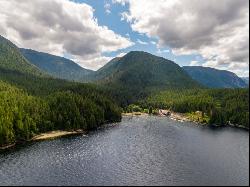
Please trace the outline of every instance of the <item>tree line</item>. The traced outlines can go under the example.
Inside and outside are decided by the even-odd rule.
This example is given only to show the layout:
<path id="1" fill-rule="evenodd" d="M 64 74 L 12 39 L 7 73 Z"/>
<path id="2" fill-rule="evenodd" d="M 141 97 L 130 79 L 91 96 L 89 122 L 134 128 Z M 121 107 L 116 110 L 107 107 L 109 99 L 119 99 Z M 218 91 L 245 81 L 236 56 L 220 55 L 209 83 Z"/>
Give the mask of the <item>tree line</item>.
<path id="1" fill-rule="evenodd" d="M 174 90 L 164 91 L 150 96 L 137 102 L 138 105 L 142 108 L 167 109 L 171 110 L 175 112 L 186 113 L 190 113 L 200 111 L 205 114 L 209 117 L 209 123 L 221 126 L 229 124 L 233 124 L 237 126 L 241 126 L 249 129 L 249 89 L 190 89 L 186 90 L 184 89 L 182 90 Z"/>
<path id="2" fill-rule="evenodd" d="M 17 142 L 29 140 L 36 134 L 53 130 L 75 130 L 79 129 L 88 130 L 96 128 L 104 123 L 111 122 L 116 122 L 121 120 L 121 113 L 120 108 L 102 94 L 100 94 L 93 89 L 92 92 L 84 92 L 84 88 L 74 89 L 73 88 L 62 91 L 58 91 L 42 97 L 29 95 L 29 93 L 21 89 L 19 89 L 7 83 L 0 81 L 0 146 L 2 146 Z"/>

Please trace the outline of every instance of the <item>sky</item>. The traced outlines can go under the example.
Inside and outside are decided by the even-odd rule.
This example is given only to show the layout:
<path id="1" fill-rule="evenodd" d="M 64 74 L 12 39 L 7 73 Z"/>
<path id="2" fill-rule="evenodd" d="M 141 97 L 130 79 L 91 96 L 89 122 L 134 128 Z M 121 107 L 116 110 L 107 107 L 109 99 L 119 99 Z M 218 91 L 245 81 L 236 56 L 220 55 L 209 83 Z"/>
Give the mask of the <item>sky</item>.
<path id="1" fill-rule="evenodd" d="M 211 67 L 231 71 L 242 77 L 249 77 L 249 0 L 148 0 L 0 0 L 0 34 L 13 42 L 18 46 L 65 57 L 73 60 L 84 68 L 95 70 L 100 68 L 113 58 L 118 56 L 122 56 L 131 51 L 145 51 L 166 58 L 175 62 L 181 66 L 200 66 Z"/>

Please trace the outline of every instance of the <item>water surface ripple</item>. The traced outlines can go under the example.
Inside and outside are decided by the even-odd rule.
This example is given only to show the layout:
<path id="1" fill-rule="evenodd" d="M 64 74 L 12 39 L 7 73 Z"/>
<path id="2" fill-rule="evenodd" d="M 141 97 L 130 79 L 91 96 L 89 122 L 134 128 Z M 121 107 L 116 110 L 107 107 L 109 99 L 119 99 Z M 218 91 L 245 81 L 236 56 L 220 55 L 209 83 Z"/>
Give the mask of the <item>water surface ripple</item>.
<path id="1" fill-rule="evenodd" d="M 24 147 L 3 153 L 0 153 L 0 185 L 249 185 L 249 133 L 245 131 L 231 128 L 214 129 L 203 127 L 198 127 L 191 123 L 179 123 L 166 118 L 150 117 L 124 117 L 122 122 L 113 127 L 107 127 L 91 133 L 87 137 L 81 136 L 77 136 L 41 142 L 33 143 Z"/>

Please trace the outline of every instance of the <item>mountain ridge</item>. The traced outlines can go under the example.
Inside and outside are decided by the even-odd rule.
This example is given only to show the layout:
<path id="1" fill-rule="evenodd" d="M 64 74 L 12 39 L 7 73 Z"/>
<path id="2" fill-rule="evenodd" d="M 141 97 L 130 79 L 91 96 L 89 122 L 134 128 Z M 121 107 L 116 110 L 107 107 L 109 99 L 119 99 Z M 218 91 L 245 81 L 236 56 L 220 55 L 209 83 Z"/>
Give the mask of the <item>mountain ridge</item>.
<path id="1" fill-rule="evenodd" d="M 48 53 L 40 52 L 30 49 L 28 49 L 20 48 L 20 50 L 23 55 L 24 56 L 33 64 L 44 71 L 45 71 L 52 76 L 56 78 L 64 79 L 73 81 L 86 82 L 89 80 L 91 75 L 94 71 L 82 68 L 82 67 L 73 61 L 66 58 L 54 55 Z"/>
<path id="2" fill-rule="evenodd" d="M 178 65 L 172 61 L 165 59 L 166 58 L 156 56 L 146 52 L 140 51 L 132 51 L 120 58 L 116 58 L 112 60 L 102 68 L 95 73 L 98 74 L 104 74 L 108 68 L 110 73 L 105 75 L 107 76 L 102 77 L 102 81 L 106 82 L 113 81 L 112 78 L 119 79 L 116 81 L 126 82 L 125 77 L 127 74 L 137 76 L 137 78 L 141 80 L 142 84 L 144 80 L 148 82 L 144 85 L 156 83 L 154 84 L 159 85 L 164 84 L 167 79 L 173 78 L 175 81 L 178 75 L 178 74 L 182 74 L 183 81 L 188 78 L 193 87 L 195 83 L 197 85 L 196 81 L 192 80 L 186 72 Z M 180 87 L 189 87 L 189 85 L 183 84 L 181 81 L 176 84 L 172 82 L 168 82 L 165 86 L 170 86 L 174 84 Z M 131 79 L 131 76 L 126 76 L 127 80 Z M 110 67 L 112 70 L 109 69 Z"/>
<path id="3" fill-rule="evenodd" d="M 95 72 L 95 82 L 100 85 L 104 85 L 112 90 L 116 90 L 117 95 L 124 95 L 125 100 L 121 102 L 125 105 L 134 101 L 138 98 L 143 98 L 153 93 L 167 89 L 174 89 L 197 88 L 203 88 L 200 84 L 191 78 L 180 66 L 173 62 L 164 58 L 156 56 L 146 52 L 138 51 L 132 51 L 120 58 L 113 59 L 102 68 Z"/>
<path id="4" fill-rule="evenodd" d="M 0 68 L 10 70 L 13 72 L 18 71 L 22 73 L 28 73 L 40 76 L 45 76 L 45 75 L 66 80 L 81 82 L 89 82 L 119 87 L 123 85 L 133 87 L 152 90 L 153 89 L 159 90 L 173 88 L 184 88 L 197 87 L 197 85 L 212 88 L 246 88 L 249 84 L 246 79 L 240 78 L 235 74 L 231 72 L 207 67 L 195 66 L 187 66 L 181 67 L 174 62 L 162 57 L 156 56 L 144 51 L 132 51 L 121 57 L 117 57 L 113 59 L 105 65 L 96 71 L 85 69 L 73 61 L 66 58 L 30 49 L 19 48 L 10 41 L 1 36 L 0 37 Z M 11 61 L 14 63 L 8 64 L 7 62 Z M 9 54 L 15 54 L 14 56 Z"/>
<path id="5" fill-rule="evenodd" d="M 0 34 L 0 67 L 1 69 L 18 71 L 18 72 L 32 74 L 30 75 L 43 76 L 47 76 L 47 73 L 41 70 L 37 67 L 28 61 L 20 52 L 17 46 L 7 39 L 3 37 Z"/>
<path id="6" fill-rule="evenodd" d="M 214 68 L 198 66 L 184 66 L 183 68 L 192 78 L 200 83 L 205 86 L 209 88 L 243 88 L 247 87 L 246 83 L 239 77 L 234 73 L 229 71 L 223 70 L 219 70 Z"/>

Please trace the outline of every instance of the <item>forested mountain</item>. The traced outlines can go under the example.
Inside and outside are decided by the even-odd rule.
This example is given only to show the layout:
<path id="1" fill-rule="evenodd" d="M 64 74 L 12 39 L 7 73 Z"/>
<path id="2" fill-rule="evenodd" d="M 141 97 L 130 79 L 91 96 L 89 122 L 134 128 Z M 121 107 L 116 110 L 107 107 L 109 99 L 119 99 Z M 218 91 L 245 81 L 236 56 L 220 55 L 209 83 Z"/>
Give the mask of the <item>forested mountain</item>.
<path id="1" fill-rule="evenodd" d="M 26 60 L 20 52 L 18 48 L 11 42 L 0 35 L 0 70 L 10 70 L 28 74 L 32 75 L 41 76 L 45 76 L 46 73 L 45 73 L 40 70 L 35 66 Z"/>
<path id="2" fill-rule="evenodd" d="M 93 70 L 88 70 L 83 68 L 74 62 L 68 59 L 46 53 L 39 52 L 29 49 L 20 49 L 21 52 L 26 59 L 33 64 L 42 70 L 46 72 L 54 77 L 69 80 L 77 81 L 81 82 L 85 82 L 89 80 L 91 75 L 93 74 Z"/>
<path id="3" fill-rule="evenodd" d="M 53 78 L 43 73 L 35 66 L 29 63 L 22 55 L 17 47 L 9 41 L 1 37 L 0 44 L 0 147 L 8 145 L 17 142 L 29 140 L 36 134 L 43 132 L 54 130 L 75 130 L 79 129 L 90 130 L 108 122 L 116 122 L 121 120 L 121 110 L 108 96 L 105 92 L 101 90 L 94 85 L 72 82 Z"/>
<path id="4" fill-rule="evenodd" d="M 144 52 L 131 52 L 121 58 L 114 59 L 96 72 L 89 72 L 93 81 L 97 84 L 85 84 L 76 82 L 72 82 L 55 78 L 49 75 L 55 75 L 55 71 L 62 71 L 56 76 L 64 76 L 66 79 L 68 71 L 64 72 L 63 67 L 68 68 L 75 72 L 77 79 L 78 66 L 62 58 L 46 54 L 41 54 L 33 51 L 21 50 L 31 54 L 32 58 L 36 56 L 38 58 L 37 62 L 42 70 L 32 64 L 24 57 L 16 46 L 4 38 L 0 36 L 0 147 L 21 141 L 28 140 L 36 134 L 43 132 L 54 130 L 72 130 L 81 129 L 88 130 L 99 126 L 108 122 L 116 122 L 121 120 L 121 110 L 119 106 L 126 107 L 130 104 L 139 103 L 145 107 L 153 107 L 166 108 L 171 107 L 174 111 L 183 112 L 189 112 L 201 110 L 210 115 L 211 123 L 217 123 L 222 124 L 230 121 L 248 127 L 249 123 L 248 119 L 249 113 L 248 105 L 249 97 L 247 89 L 239 90 L 207 90 L 197 82 L 190 77 L 182 68 L 173 62 Z M 51 66 L 52 71 L 45 69 L 44 64 Z M 51 61 L 56 62 L 56 67 L 46 63 Z M 52 61 L 56 59 L 63 60 L 61 68 L 58 61 Z"/>
<path id="5" fill-rule="evenodd" d="M 181 88 L 194 88 L 201 87 L 198 83 L 191 78 L 183 69 L 173 62 L 160 57 L 155 56 L 145 52 L 134 51 L 129 53 L 123 57 L 114 59 L 99 70 L 95 73 L 95 77 L 98 83 L 106 86 L 110 87 L 119 91 L 119 95 L 123 95 L 127 99 L 124 104 L 131 102 L 139 98 L 144 97 L 150 93 L 166 89 Z"/>
<path id="6" fill-rule="evenodd" d="M 134 51 L 129 53 L 121 58 L 116 58 L 102 68 L 96 72 L 96 77 L 104 83 L 110 84 L 121 85 L 127 87 L 133 87 L 137 89 L 151 89 L 174 88 L 188 88 L 199 87 L 199 85 L 196 81 L 192 80 L 186 72 L 182 70 L 183 69 L 173 62 L 160 57 L 155 56 L 145 52 Z"/>
<path id="7" fill-rule="evenodd" d="M 235 74 L 231 72 L 222 70 L 218 70 L 213 68 L 197 66 L 186 66 L 182 68 L 192 77 L 192 78 L 200 83 L 205 86 L 211 88 L 242 88 L 247 87 L 247 84 L 240 78 Z"/>
<path id="8" fill-rule="evenodd" d="M 116 69 L 115 69 L 118 64 L 119 60 L 121 60 L 121 57 L 117 57 L 113 59 L 97 71 L 94 73 L 93 80 L 100 80 L 104 79 L 109 76 L 115 73 Z"/>

